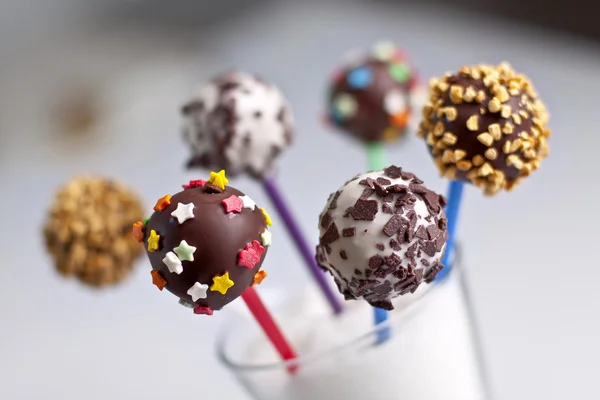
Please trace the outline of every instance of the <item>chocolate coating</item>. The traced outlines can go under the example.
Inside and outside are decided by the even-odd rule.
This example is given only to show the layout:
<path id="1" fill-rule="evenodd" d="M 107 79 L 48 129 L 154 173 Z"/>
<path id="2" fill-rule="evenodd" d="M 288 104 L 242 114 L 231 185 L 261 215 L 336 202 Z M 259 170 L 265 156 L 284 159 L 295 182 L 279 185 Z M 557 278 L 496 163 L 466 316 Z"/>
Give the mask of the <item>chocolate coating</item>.
<path id="1" fill-rule="evenodd" d="M 395 297 L 416 291 L 422 282 L 432 282 L 443 267 L 441 261 L 448 237 L 447 222 L 444 211 L 445 198 L 426 188 L 418 178 L 398 167 L 391 166 L 382 171 L 374 171 L 356 176 L 331 195 L 319 219 L 320 241 L 317 247 L 317 260 L 319 265 L 333 276 L 339 290 L 348 299 L 364 299 L 373 306 L 389 310 L 394 309 L 391 300 Z"/>
<path id="2" fill-rule="evenodd" d="M 249 269 L 239 264 L 240 251 L 255 240 L 261 243 L 261 235 L 266 229 L 265 217 L 259 208 L 242 208 L 240 213 L 231 212 L 227 213 L 222 201 L 234 195 L 238 197 L 245 196 L 241 191 L 227 185 L 222 193 L 216 193 L 207 186 L 187 189 L 172 196 L 170 204 L 162 210 L 154 212 L 144 229 L 144 242 L 153 270 L 158 271 L 166 283 L 165 288 L 178 297 L 186 304 L 218 310 L 241 295 L 253 282 L 254 276 L 264 260 L 267 247 L 254 267 Z M 179 274 L 171 272 L 163 260 L 167 253 L 180 245 L 182 239 L 195 248 L 193 261 L 182 261 L 183 271 Z M 206 297 L 194 301 L 187 292 L 196 282 L 210 286 L 214 277 L 222 276 L 227 271 L 234 284 L 224 295 L 217 291 L 207 290 Z M 194 217 L 181 223 L 170 214 L 177 209 L 178 203 L 194 205 L 193 213 Z M 152 229 L 160 236 L 158 250 L 148 252 L 147 243 Z"/>
<path id="3" fill-rule="evenodd" d="M 328 116 L 330 123 L 347 133 L 364 142 L 369 142 L 385 140 L 393 141 L 401 137 L 406 131 L 412 111 L 411 102 L 411 92 L 416 83 L 416 76 L 402 54 L 390 44 L 382 43 L 375 46 L 372 54 L 364 54 L 360 58 L 341 68 L 336 74 L 330 85 L 328 92 Z"/>
<path id="4" fill-rule="evenodd" d="M 441 79 L 432 81 L 430 88 L 430 99 L 423 111 L 423 120 L 420 125 L 419 135 L 425 138 L 429 149 L 442 174 L 448 178 L 470 182 L 483 189 L 486 194 L 491 195 L 503 189 L 510 190 L 539 166 L 540 162 L 548 153 L 547 140 L 551 133 L 546 127 L 548 116 L 544 104 L 538 99 L 533 87 L 527 78 L 514 72 L 508 63 L 496 66 L 480 65 L 473 67 L 464 67 L 456 74 L 446 74 Z"/>

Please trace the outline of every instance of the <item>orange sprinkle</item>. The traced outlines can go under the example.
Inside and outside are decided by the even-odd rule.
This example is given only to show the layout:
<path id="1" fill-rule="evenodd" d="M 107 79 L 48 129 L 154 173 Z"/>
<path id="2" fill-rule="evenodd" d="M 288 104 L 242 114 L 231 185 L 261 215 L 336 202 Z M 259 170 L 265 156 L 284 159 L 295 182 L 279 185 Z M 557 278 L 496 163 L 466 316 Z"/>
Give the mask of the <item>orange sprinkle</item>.
<path id="1" fill-rule="evenodd" d="M 167 282 L 162 276 L 159 271 L 155 270 L 152 270 L 151 273 L 152 278 L 152 282 L 161 292 L 165 286 L 166 286 Z"/>
<path id="2" fill-rule="evenodd" d="M 401 112 L 391 116 L 390 119 L 390 123 L 394 126 L 400 128 L 404 128 L 407 126 L 409 118 L 410 118 L 410 111 L 406 110 L 406 111 Z"/>
<path id="3" fill-rule="evenodd" d="M 167 207 L 170 204 L 171 196 L 170 194 L 166 194 L 166 195 L 157 200 L 156 204 L 153 209 L 156 211 L 160 211 Z"/>
<path id="4" fill-rule="evenodd" d="M 136 221 L 132 226 L 132 231 L 131 233 L 138 243 L 142 243 L 144 234 L 143 233 L 143 223 L 140 221 Z"/>
<path id="5" fill-rule="evenodd" d="M 254 276 L 253 284 L 251 285 L 259 285 L 267 276 L 268 275 L 266 271 L 262 270 L 259 270 Z"/>

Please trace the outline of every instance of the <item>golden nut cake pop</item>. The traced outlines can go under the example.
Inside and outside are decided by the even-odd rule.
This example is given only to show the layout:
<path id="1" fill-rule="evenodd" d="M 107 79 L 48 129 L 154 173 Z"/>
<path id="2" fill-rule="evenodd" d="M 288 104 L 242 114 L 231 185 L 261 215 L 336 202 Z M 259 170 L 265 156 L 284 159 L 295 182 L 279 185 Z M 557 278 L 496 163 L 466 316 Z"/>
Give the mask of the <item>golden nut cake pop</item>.
<path id="1" fill-rule="evenodd" d="M 231 72 L 217 77 L 206 84 L 197 93 L 182 109 L 184 120 L 184 135 L 193 153 L 187 167 L 200 167 L 227 170 L 230 177 L 246 172 L 256 178 L 262 178 L 272 170 L 275 160 L 281 151 L 291 143 L 293 128 L 293 118 L 288 102 L 277 87 L 253 75 L 242 72 Z"/>
<path id="2" fill-rule="evenodd" d="M 44 229 L 44 233 L 47 249 L 54 259 L 57 270 L 63 275 L 74 276 L 85 284 L 98 287 L 116 283 L 124 279 L 132 270 L 134 261 L 141 251 L 129 234 L 131 223 L 141 218 L 143 214 L 142 204 L 136 195 L 129 189 L 113 180 L 97 177 L 80 177 L 72 180 L 59 190 L 52 204 Z"/>
<path id="3" fill-rule="evenodd" d="M 334 126 L 364 142 L 371 142 L 383 140 L 392 141 L 401 137 L 407 129 L 412 111 L 412 92 L 417 82 L 416 75 L 403 53 L 391 42 L 378 42 L 371 52 L 354 57 L 336 72 L 330 84 L 328 95 L 328 120 Z"/>
<path id="4" fill-rule="evenodd" d="M 433 79 L 430 84 L 430 98 L 423 110 L 423 117 L 418 134 L 424 138 L 442 175 L 451 179 L 470 182 L 483 189 L 486 194 L 492 195 L 503 189 L 511 190 L 534 170 L 538 169 L 541 161 L 548 153 L 547 140 L 551 133 L 547 127 L 548 113 L 529 80 L 524 76 L 515 72 L 509 64 L 503 63 L 497 66 L 483 65 L 462 68 L 455 74 L 448 73 L 439 79 Z"/>
<path id="5" fill-rule="evenodd" d="M 446 203 L 444 197 L 426 188 L 416 176 L 395 166 L 391 166 L 381 171 L 373 171 L 356 176 L 331 195 L 319 219 L 320 241 L 317 247 L 317 258 L 319 265 L 333 276 L 340 291 L 347 299 L 363 299 L 375 307 L 389 310 L 393 309 L 391 300 L 398 296 L 414 292 L 423 281 L 430 283 L 443 267 L 441 261 L 448 237 L 447 222 L 443 208 Z"/>
<path id="6" fill-rule="evenodd" d="M 180 303 L 193 309 L 194 313 L 210 315 L 238 297 L 251 285 L 260 283 L 267 274 L 260 269 L 271 240 L 271 234 L 267 227 L 272 222 L 264 209 L 258 207 L 250 197 L 229 185 L 224 170 L 217 173 L 211 172 L 209 181 L 195 180 L 184 186 L 184 190 L 172 196 L 168 194 L 158 200 L 152 215 L 145 223 L 138 221 L 133 225 L 132 234 L 146 249 L 152 268 L 152 281 L 161 291 L 165 288 L 181 299 Z"/>

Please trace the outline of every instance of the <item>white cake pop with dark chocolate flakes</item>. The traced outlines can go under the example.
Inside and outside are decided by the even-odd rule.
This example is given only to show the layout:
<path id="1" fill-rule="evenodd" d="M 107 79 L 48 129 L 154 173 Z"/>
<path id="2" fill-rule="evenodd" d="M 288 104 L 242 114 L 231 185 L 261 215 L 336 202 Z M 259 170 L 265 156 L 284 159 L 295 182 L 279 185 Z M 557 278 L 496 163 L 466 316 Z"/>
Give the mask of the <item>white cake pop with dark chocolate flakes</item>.
<path id="1" fill-rule="evenodd" d="M 262 178 L 271 171 L 274 161 L 281 151 L 291 142 L 293 127 L 293 118 L 288 102 L 277 87 L 253 75 L 241 72 L 232 72 L 218 77 L 204 85 L 198 92 L 182 109 L 184 120 L 184 135 L 193 153 L 188 163 L 188 168 L 199 167 L 218 170 L 225 169 L 231 177 L 246 172 L 256 178 Z"/>
<path id="2" fill-rule="evenodd" d="M 339 289 L 346 299 L 364 299 L 373 306 L 389 310 L 393 309 L 391 299 L 407 293 L 413 293 L 423 281 L 430 283 L 443 267 L 441 263 L 448 236 L 447 222 L 443 208 L 446 202 L 444 197 L 426 188 L 418 178 L 396 166 L 391 166 L 381 171 L 368 172 L 355 177 L 330 196 L 326 206 L 319 219 L 320 241 L 317 247 L 317 259 L 320 266 L 332 274 Z"/>

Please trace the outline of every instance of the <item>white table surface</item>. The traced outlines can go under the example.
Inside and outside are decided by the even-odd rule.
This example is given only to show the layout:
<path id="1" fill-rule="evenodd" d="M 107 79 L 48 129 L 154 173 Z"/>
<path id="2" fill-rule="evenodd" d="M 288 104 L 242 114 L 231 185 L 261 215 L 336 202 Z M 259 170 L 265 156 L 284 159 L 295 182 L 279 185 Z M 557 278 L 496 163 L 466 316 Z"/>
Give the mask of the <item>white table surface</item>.
<path id="1" fill-rule="evenodd" d="M 230 66 L 257 72 L 281 86 L 293 105 L 298 122 L 295 143 L 281 158 L 279 180 L 311 241 L 317 242 L 316 219 L 329 193 L 361 169 L 365 158 L 360 146 L 319 125 L 325 79 L 345 51 L 386 37 L 396 41 L 408 51 L 423 76 L 430 77 L 469 63 L 508 61 L 531 77 L 551 112 L 551 157 L 516 191 L 489 199 L 470 186 L 464 200 L 460 229 L 493 384 L 499 399 L 597 399 L 600 324 L 597 317 L 600 293 L 595 286 L 600 275 L 594 249 L 600 236 L 595 226 L 599 221 L 595 208 L 599 194 L 597 154 L 599 143 L 596 100 L 600 91 L 600 51 L 589 44 L 470 15 L 456 15 L 433 6 L 427 11 L 325 2 L 257 8 L 254 12 L 209 31 L 169 36 L 164 31 L 115 28 L 102 34 L 79 25 L 3 59 L 0 99 L 0 204 L 7 215 L 0 226 L 3 247 L 0 275 L 0 399 L 245 399 L 244 393 L 214 358 L 214 337 L 224 317 L 199 318 L 150 284 L 146 259 L 123 285 L 98 293 L 56 275 L 42 246 L 40 227 L 55 187 L 76 173 L 92 172 L 120 178 L 141 193 L 149 210 L 155 199 L 196 175 L 183 171 L 186 149 L 180 138 L 178 108 L 196 83 Z M 106 117 L 89 139 L 62 139 L 49 122 L 47 109 L 62 88 L 83 78 L 99 84 Z M 305 271 L 290 263 L 288 254 L 294 251 L 280 223 L 273 228 L 275 242 L 265 266 L 271 274 L 261 289 L 267 300 L 277 311 L 279 287 L 300 290 L 298 282 L 311 283 Z M 418 174 L 431 188 L 446 191 L 421 141 L 415 138 L 389 149 L 390 160 Z M 259 187 L 247 179 L 232 181 L 263 204 L 267 202 Z M 238 303 L 231 310 L 245 311 Z"/>

